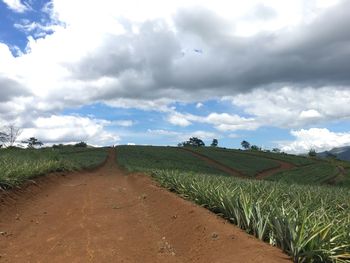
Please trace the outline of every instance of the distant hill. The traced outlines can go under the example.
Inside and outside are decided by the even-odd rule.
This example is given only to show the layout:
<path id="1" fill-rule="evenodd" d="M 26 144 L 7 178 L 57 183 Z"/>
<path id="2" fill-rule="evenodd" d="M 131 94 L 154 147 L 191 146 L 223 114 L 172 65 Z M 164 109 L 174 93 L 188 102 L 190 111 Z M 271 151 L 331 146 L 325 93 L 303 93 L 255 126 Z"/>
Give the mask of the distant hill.
<path id="1" fill-rule="evenodd" d="M 333 155 L 337 157 L 337 158 L 341 160 L 350 161 L 350 146 L 347 146 L 343 147 L 333 148 L 332 150 L 323 152 L 316 154 L 320 157 L 325 158 L 329 156 L 329 155 Z"/>

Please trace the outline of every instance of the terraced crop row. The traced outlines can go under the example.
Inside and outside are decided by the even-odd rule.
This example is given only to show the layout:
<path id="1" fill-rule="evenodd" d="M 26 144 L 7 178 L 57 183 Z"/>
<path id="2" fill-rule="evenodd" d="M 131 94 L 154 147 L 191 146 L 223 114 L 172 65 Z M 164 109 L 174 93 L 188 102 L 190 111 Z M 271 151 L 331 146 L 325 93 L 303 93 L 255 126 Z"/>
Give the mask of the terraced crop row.
<path id="1" fill-rule="evenodd" d="M 259 157 L 253 155 L 243 154 L 221 148 L 197 147 L 199 148 L 192 148 L 194 151 L 204 155 L 229 167 L 235 169 L 248 176 L 253 177 L 259 172 L 265 170 L 279 167 L 279 163 L 273 160 Z"/>
<path id="2" fill-rule="evenodd" d="M 279 247 L 293 258 L 294 262 L 350 262 L 350 192 L 346 189 L 315 186 L 304 186 L 252 180 L 246 180 L 230 177 L 220 177 L 211 175 L 193 174 L 162 170 L 154 170 L 152 174 L 162 185 L 199 204 L 205 206 L 216 213 L 222 214 L 226 218 L 247 232 L 266 242 Z"/>
<path id="3" fill-rule="evenodd" d="M 247 151 L 235 150 L 227 149 L 225 150 L 230 152 L 230 151 L 243 154 L 260 157 L 264 158 L 268 158 L 286 162 L 293 164 L 296 166 L 301 166 L 310 165 L 316 162 L 314 160 L 307 157 L 302 156 L 298 156 L 290 154 L 280 153 L 267 152 L 259 151 Z"/>
<path id="4" fill-rule="evenodd" d="M 94 149 L 82 149 L 71 147 L 66 147 L 62 149 L 42 149 L 38 150 L 18 149 L 0 149 L 0 188 L 9 188 L 18 185 L 24 181 L 32 178 L 36 176 L 45 174 L 50 172 L 67 170 L 67 171 L 83 169 L 84 168 L 92 168 L 102 163 L 107 158 L 107 150 L 102 148 Z"/>
<path id="5" fill-rule="evenodd" d="M 293 169 L 277 173 L 265 179 L 272 181 L 276 181 L 288 183 L 292 183 L 311 184 L 321 184 L 325 182 L 330 178 L 334 177 L 339 172 L 336 166 L 330 164 L 326 162 L 313 163 L 315 164 L 302 167 L 298 167 Z"/>
<path id="6" fill-rule="evenodd" d="M 151 171 L 154 169 L 165 169 L 190 172 L 197 172 L 221 175 L 227 175 L 227 174 L 209 164 L 190 153 L 182 150 L 176 147 L 166 147 L 144 146 L 117 146 L 117 155 L 118 163 L 130 171 Z"/>

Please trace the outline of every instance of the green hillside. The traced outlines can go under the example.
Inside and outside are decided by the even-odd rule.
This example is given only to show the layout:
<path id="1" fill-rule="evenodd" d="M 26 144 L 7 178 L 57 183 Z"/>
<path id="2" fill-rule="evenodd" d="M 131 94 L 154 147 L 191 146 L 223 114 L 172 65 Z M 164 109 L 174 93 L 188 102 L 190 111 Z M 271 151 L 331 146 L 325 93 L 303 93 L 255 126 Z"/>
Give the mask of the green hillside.
<path id="1" fill-rule="evenodd" d="M 118 154 L 118 163 L 130 171 L 149 171 L 157 169 L 170 170 L 208 174 L 227 175 L 227 173 L 209 162 L 206 162 L 194 153 L 197 153 L 225 166 L 237 171 L 249 178 L 253 178 L 258 173 L 267 169 L 272 169 L 280 167 L 279 161 L 285 162 L 294 165 L 294 168 L 274 173 L 263 180 L 291 183 L 318 185 L 327 185 L 350 186 L 350 163 L 344 162 L 315 159 L 299 156 L 287 154 L 256 151 L 247 151 L 219 148 L 208 147 L 188 148 L 147 146 L 119 146 L 117 150 Z"/>
<path id="2" fill-rule="evenodd" d="M 311 164 L 315 163 L 315 161 L 307 157 L 283 153 L 278 153 L 259 151 L 255 151 L 247 150 L 249 151 L 233 150 L 229 150 L 227 151 L 231 151 L 245 154 L 260 157 L 266 158 L 273 159 L 290 163 L 296 166 L 302 166 Z"/>
<path id="3" fill-rule="evenodd" d="M 288 183 L 316 184 L 321 184 L 326 182 L 330 179 L 338 174 L 338 170 L 336 166 L 326 162 L 319 163 L 315 163 L 310 165 L 299 167 L 289 170 L 277 173 L 266 178 L 266 180 L 276 181 Z"/>
<path id="4" fill-rule="evenodd" d="M 141 146 L 117 146 L 117 155 L 118 163 L 130 171 L 151 171 L 157 169 L 172 170 L 202 173 L 209 174 L 228 175 L 190 153 L 182 150 L 176 147 Z"/>
<path id="5" fill-rule="evenodd" d="M 231 168 L 235 169 L 248 176 L 253 177 L 259 172 L 267 169 L 276 168 L 280 166 L 276 161 L 252 155 L 234 151 L 221 148 L 200 147 L 193 150 L 208 157 L 225 165 Z"/>

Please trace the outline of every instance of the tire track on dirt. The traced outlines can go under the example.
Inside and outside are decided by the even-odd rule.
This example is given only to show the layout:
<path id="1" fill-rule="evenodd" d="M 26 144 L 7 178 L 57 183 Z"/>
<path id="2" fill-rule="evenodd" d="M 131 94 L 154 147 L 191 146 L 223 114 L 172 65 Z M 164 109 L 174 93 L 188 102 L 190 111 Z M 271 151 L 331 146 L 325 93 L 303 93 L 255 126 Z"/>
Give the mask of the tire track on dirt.
<path id="1" fill-rule="evenodd" d="M 108 160 L 104 166 L 92 172 L 71 173 L 64 177 L 52 177 L 47 185 L 42 181 L 42 186 L 31 192 L 25 192 L 7 205 L 6 202 L 0 206 L 0 232 L 5 233 L 0 235 L 0 262 L 122 262 L 126 263 L 137 262 L 152 263 L 165 262 L 169 263 L 188 262 L 204 263 L 208 262 L 229 263 L 254 262 L 269 263 L 292 262 L 280 250 L 259 241 L 205 209 L 180 198 L 176 195 L 158 186 L 150 177 L 140 174 L 127 175 L 115 165 L 115 152 L 111 151 Z"/>

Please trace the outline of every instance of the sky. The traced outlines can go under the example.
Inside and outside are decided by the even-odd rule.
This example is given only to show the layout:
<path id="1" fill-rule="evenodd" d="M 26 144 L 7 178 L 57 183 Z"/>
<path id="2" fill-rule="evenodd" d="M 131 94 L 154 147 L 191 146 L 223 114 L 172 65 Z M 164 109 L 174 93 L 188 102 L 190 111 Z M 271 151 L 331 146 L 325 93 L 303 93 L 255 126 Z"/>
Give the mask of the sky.
<path id="1" fill-rule="evenodd" d="M 110 0 L 0 0 L 0 128 L 12 123 L 23 130 L 18 141 L 34 136 L 46 144 L 84 142 L 94 145 L 142 144 L 163 145 L 175 145 L 193 136 L 200 137 L 207 145 L 216 137 L 222 147 L 238 148 L 242 139 L 266 149 L 278 148 L 289 153 L 303 153 L 313 149 L 321 151 L 350 144 L 350 0 L 253 0 L 249 1 L 169 0 L 128 1 Z"/>

